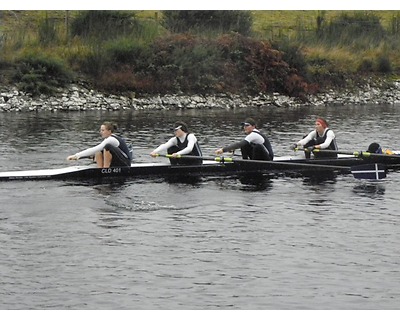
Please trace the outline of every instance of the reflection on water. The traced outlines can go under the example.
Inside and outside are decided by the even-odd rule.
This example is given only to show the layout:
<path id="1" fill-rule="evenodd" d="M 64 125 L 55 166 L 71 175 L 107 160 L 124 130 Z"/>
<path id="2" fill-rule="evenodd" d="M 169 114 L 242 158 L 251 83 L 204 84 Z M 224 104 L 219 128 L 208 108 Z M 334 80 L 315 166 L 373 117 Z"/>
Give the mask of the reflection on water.
<path id="1" fill-rule="evenodd" d="M 361 182 L 356 184 L 353 189 L 353 193 L 354 193 L 360 196 L 365 196 L 378 199 L 381 199 L 384 194 L 385 194 L 386 188 L 384 184 L 380 181 L 378 182 L 374 182 L 368 181 L 366 182 Z"/>
<path id="2" fill-rule="evenodd" d="M 238 180 L 239 180 L 242 185 L 240 189 L 240 190 L 245 191 L 251 192 L 258 191 L 266 191 L 270 190 L 273 186 L 273 177 L 272 175 L 262 174 L 258 174 L 254 173 L 256 174 L 249 174 L 240 176 Z"/>
<path id="3" fill-rule="evenodd" d="M 171 175 L 164 177 L 161 179 L 168 183 L 173 184 L 180 184 L 189 185 L 193 187 L 198 186 L 202 183 L 204 178 L 200 176 L 192 175 Z"/>
<path id="4" fill-rule="evenodd" d="M 124 188 L 125 183 L 128 179 L 114 179 L 111 181 L 108 179 L 107 183 L 101 183 L 101 180 L 98 180 L 100 183 L 94 184 L 93 189 L 95 190 L 101 195 L 107 196 L 120 192 L 121 189 Z M 93 181 L 88 180 L 90 181 L 87 181 L 83 182 L 84 184 L 90 186 Z"/>
<path id="5" fill-rule="evenodd" d="M 322 171 L 320 172 L 306 172 L 302 175 L 304 176 L 303 181 L 304 185 L 310 185 L 308 186 L 319 185 L 328 185 L 336 183 L 337 175 L 338 175 L 336 172 Z"/>
<path id="6" fill-rule="evenodd" d="M 266 174 L 245 174 L 231 175 L 216 177 L 207 177 L 205 180 L 216 185 L 222 190 L 236 190 L 246 192 L 258 192 L 260 191 L 267 192 L 272 189 L 273 185 L 273 180 L 275 176 Z"/>

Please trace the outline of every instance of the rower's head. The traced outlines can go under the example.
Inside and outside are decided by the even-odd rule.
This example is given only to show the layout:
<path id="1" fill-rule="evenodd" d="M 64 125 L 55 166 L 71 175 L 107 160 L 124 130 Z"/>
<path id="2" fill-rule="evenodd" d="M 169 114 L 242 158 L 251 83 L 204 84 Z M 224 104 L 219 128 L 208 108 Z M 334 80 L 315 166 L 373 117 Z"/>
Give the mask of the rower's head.
<path id="1" fill-rule="evenodd" d="M 188 132 L 188 127 L 186 123 L 182 121 L 176 121 L 174 125 L 174 132 L 176 136 L 181 136 Z"/>
<path id="2" fill-rule="evenodd" d="M 257 126 L 256 121 L 252 118 L 246 118 L 244 122 L 241 123 L 241 126 L 247 134 L 251 133 Z"/>
<path id="3" fill-rule="evenodd" d="M 315 123 L 315 127 L 316 131 L 322 134 L 328 126 L 328 124 L 326 120 L 320 117 L 316 119 Z"/>
<path id="4" fill-rule="evenodd" d="M 100 128 L 100 135 L 103 137 L 101 138 L 106 138 L 108 137 L 117 130 L 117 125 L 111 122 L 106 121 L 106 122 L 103 123 Z"/>
<path id="5" fill-rule="evenodd" d="M 381 146 L 377 143 L 373 142 L 375 143 L 371 143 L 368 148 L 367 152 L 371 153 L 382 154 L 382 150 Z"/>

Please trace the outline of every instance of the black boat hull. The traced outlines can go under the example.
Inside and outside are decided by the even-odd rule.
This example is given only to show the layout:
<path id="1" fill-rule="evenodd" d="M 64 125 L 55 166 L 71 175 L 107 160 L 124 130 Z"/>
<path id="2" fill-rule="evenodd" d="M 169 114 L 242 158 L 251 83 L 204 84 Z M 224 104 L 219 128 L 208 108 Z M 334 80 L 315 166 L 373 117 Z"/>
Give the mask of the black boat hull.
<path id="1" fill-rule="evenodd" d="M 347 156 L 334 159 L 330 158 L 322 159 L 304 159 L 292 157 L 281 157 L 276 161 L 252 161 L 238 160 L 231 162 L 204 161 L 202 165 L 171 165 L 168 163 L 135 163 L 128 167 L 121 167 L 104 169 L 95 167 L 91 165 L 87 166 L 75 166 L 55 169 L 0 172 L 0 181 L 17 180 L 80 179 L 98 179 L 110 177 L 119 177 L 130 178 L 152 176 L 188 176 L 211 175 L 248 174 L 253 173 L 268 174 L 297 173 L 318 174 L 330 172 L 349 173 L 351 172 L 350 168 L 356 166 L 365 164 L 378 162 L 384 164 L 387 169 L 397 169 L 400 165 L 400 157 L 383 157 L 378 159 L 370 158 L 360 158 L 352 156 Z"/>

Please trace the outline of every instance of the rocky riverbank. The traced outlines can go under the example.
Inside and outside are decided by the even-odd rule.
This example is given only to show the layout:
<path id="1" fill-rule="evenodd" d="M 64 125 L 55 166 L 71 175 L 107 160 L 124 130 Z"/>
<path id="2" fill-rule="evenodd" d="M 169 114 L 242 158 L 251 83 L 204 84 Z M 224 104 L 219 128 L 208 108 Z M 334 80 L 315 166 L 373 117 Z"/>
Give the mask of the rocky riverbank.
<path id="1" fill-rule="evenodd" d="M 295 107 L 307 105 L 351 105 L 374 104 L 400 104 L 400 81 L 378 86 L 366 85 L 360 88 L 338 92 L 331 90 L 327 92 L 308 97 L 309 101 L 305 103 L 289 97 L 278 94 L 267 95 L 263 94 L 253 97 L 234 95 L 212 95 L 208 96 L 194 95 L 190 96 L 178 95 L 172 95 L 137 97 L 110 95 L 76 85 L 72 85 L 57 96 L 48 96 L 32 97 L 14 88 L 1 87 L 0 100 L 0 112 L 7 112 L 66 111 L 105 110 L 120 110 L 129 109 L 133 110 L 184 109 L 221 108 L 267 107 L 271 106 L 280 107 Z"/>

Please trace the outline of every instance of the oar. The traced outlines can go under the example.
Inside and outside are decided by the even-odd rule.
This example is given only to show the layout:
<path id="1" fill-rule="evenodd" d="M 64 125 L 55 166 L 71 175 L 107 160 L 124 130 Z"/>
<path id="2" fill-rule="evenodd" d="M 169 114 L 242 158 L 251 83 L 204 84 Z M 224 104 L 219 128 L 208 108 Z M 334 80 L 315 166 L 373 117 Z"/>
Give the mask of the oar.
<path id="1" fill-rule="evenodd" d="M 360 179 L 382 179 L 386 177 L 386 168 L 381 163 L 376 170 L 375 163 L 370 164 L 366 164 L 349 167 L 347 166 L 342 166 L 326 165 L 318 164 L 296 163 L 273 161 L 256 160 L 242 159 L 233 159 L 229 157 L 206 157 L 186 155 L 177 155 L 176 159 L 177 158 L 196 159 L 209 160 L 218 162 L 223 163 L 229 163 L 240 162 L 245 163 L 266 164 L 281 165 L 285 166 L 300 167 L 307 168 L 311 170 L 316 168 L 323 169 L 327 169 L 339 171 L 345 173 L 352 173 L 355 178 Z M 173 158 L 171 154 L 162 155 L 158 154 L 157 156 L 161 156 L 169 158 Z M 379 174 L 372 174 L 378 169 L 379 169 Z"/>
<path id="2" fill-rule="evenodd" d="M 321 149 L 309 147 L 307 148 L 295 148 L 292 150 L 297 151 L 302 151 L 310 153 L 310 152 L 323 153 L 342 154 L 351 155 L 355 155 L 353 156 L 357 157 L 363 152 L 354 151 L 356 152 L 348 151 L 344 151 L 325 149 Z"/>
<path id="3" fill-rule="evenodd" d="M 239 162 L 259 164 L 266 164 L 281 165 L 301 167 L 306 167 L 311 169 L 316 168 L 332 169 L 343 170 L 349 172 L 351 168 L 350 167 L 342 166 L 327 165 L 317 164 L 295 163 L 275 161 L 258 160 L 242 159 L 234 159 L 230 157 L 223 157 L 225 156 L 217 157 L 207 157 L 187 155 L 177 155 L 176 159 L 177 158 L 188 159 L 198 159 L 214 161 L 222 163 L 232 163 Z M 169 158 L 173 158 L 171 154 L 162 155 L 158 154 L 158 156 L 161 156 Z"/>
<path id="4" fill-rule="evenodd" d="M 362 158 L 363 156 L 364 158 L 371 157 L 383 157 L 396 158 L 400 158 L 400 155 L 394 154 L 381 154 L 373 153 L 365 151 L 343 151 L 339 150 L 319 149 L 316 148 L 311 151 L 314 152 L 324 153 L 341 154 L 352 155 L 356 157 Z M 307 149 L 303 149 L 307 152 L 311 152 Z"/>

